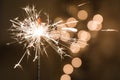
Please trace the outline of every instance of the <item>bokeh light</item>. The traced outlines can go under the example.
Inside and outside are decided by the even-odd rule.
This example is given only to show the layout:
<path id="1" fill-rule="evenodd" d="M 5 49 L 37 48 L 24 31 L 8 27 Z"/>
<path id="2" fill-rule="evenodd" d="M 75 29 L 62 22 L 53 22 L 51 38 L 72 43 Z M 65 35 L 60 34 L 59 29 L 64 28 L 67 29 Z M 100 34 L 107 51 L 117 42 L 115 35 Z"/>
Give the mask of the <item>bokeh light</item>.
<path id="1" fill-rule="evenodd" d="M 64 64 L 63 71 L 65 74 L 71 74 L 73 72 L 73 68 L 71 64 L 66 64 L 65 66 Z"/>
<path id="2" fill-rule="evenodd" d="M 66 41 L 70 40 L 71 37 L 70 36 L 69 32 L 63 31 L 61 31 L 60 34 L 60 39 L 65 42 L 68 42 Z"/>
<path id="3" fill-rule="evenodd" d="M 98 14 L 96 14 L 95 16 L 94 14 L 93 21 L 95 21 L 100 24 L 103 22 L 103 18 L 102 15 Z"/>
<path id="4" fill-rule="evenodd" d="M 74 66 L 72 67 L 79 68 L 82 64 L 82 60 L 80 58 L 76 57 L 77 58 L 73 58 L 71 62 L 71 64 Z"/>
<path id="5" fill-rule="evenodd" d="M 72 53 L 78 53 L 80 50 L 80 45 L 78 43 L 74 42 L 70 45 L 70 49 Z"/>
<path id="6" fill-rule="evenodd" d="M 71 77 L 69 75 L 65 74 L 63 74 L 60 79 L 61 80 L 71 80 Z"/>
<path id="7" fill-rule="evenodd" d="M 90 33 L 84 30 L 80 30 L 78 33 L 78 36 L 79 40 L 83 41 L 87 41 L 90 40 L 91 36 Z"/>
<path id="8" fill-rule="evenodd" d="M 100 24 L 96 21 L 91 20 L 91 21 L 88 22 L 87 26 L 90 31 L 100 31 L 102 28 L 102 24 Z"/>
<path id="9" fill-rule="evenodd" d="M 80 48 L 84 48 L 88 45 L 86 41 L 84 41 L 78 40 L 77 43 L 79 44 Z"/>
<path id="10" fill-rule="evenodd" d="M 67 19 L 67 23 L 70 23 L 66 25 L 69 27 L 76 27 L 77 23 L 77 20 L 75 18 L 71 17 Z M 71 22 L 72 22 L 72 23 L 71 24 Z"/>
<path id="11" fill-rule="evenodd" d="M 83 10 L 81 10 L 77 13 L 79 14 L 77 15 L 80 20 L 86 20 L 88 16 L 88 15 L 87 11 Z"/>

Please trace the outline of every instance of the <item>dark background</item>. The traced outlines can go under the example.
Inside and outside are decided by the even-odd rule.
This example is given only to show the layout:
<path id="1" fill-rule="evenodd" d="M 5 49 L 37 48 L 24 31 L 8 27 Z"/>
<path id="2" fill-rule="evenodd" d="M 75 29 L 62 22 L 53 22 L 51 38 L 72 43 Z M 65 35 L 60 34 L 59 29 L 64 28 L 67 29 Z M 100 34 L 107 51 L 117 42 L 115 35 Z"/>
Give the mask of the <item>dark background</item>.
<path id="1" fill-rule="evenodd" d="M 14 44 L 7 46 L 6 43 L 8 42 L 12 42 L 13 40 L 11 39 L 7 29 L 9 29 L 11 25 L 11 23 L 9 20 L 14 18 L 18 16 L 22 18 L 23 17 L 25 17 L 24 12 L 21 8 L 22 8 L 28 5 L 35 5 L 38 10 L 44 9 L 45 12 L 49 13 L 51 21 L 52 20 L 57 17 L 61 17 L 66 19 L 72 16 L 76 18 L 76 15 L 73 15 L 67 8 L 74 5 L 77 9 L 78 11 L 82 9 L 87 10 L 89 14 L 89 18 L 85 21 L 81 21 L 81 24 L 78 25 L 83 28 L 79 28 L 87 30 L 86 25 L 89 20 L 92 19 L 93 15 L 97 13 L 101 14 L 104 18 L 103 27 L 103 29 L 112 28 L 120 30 L 120 0 L 0 0 L 0 80 L 37 80 L 37 62 L 33 63 L 32 60 L 34 55 L 32 54 L 28 61 L 26 57 L 25 57 L 21 65 L 23 66 L 23 70 L 21 69 L 13 69 L 14 66 L 20 58 L 22 55 L 24 51 L 22 47 L 24 46 L 18 44 Z M 83 63 L 83 64 L 79 69 L 75 69 L 75 70 L 71 75 L 72 80 L 120 80 L 120 32 L 99 32 L 96 38 L 94 38 L 89 41 L 89 45 L 87 49 L 83 52 L 80 52 L 81 55 L 77 55 L 82 59 Z M 63 60 L 61 60 L 59 55 L 55 53 L 55 51 L 50 48 L 48 50 L 49 55 L 48 59 L 45 54 L 41 56 L 41 69 L 40 80 L 59 80 L 60 77 L 63 73 L 62 68 L 64 64 L 69 63 L 70 63 L 71 59 L 70 58 L 66 58 Z M 80 7 L 76 6 L 78 5 L 87 1 L 87 5 Z"/>

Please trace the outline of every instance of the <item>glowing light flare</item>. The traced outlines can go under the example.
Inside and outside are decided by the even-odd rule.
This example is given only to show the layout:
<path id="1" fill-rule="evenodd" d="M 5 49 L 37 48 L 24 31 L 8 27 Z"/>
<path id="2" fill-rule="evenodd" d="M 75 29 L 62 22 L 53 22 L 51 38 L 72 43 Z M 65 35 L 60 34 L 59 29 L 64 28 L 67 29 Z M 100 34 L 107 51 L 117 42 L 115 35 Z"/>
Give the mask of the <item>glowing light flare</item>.
<path id="1" fill-rule="evenodd" d="M 100 31 L 102 28 L 102 24 L 100 24 L 96 21 L 91 20 L 91 21 L 88 22 L 87 26 L 90 31 Z"/>
<path id="2" fill-rule="evenodd" d="M 72 67 L 79 68 L 82 64 L 82 60 L 80 58 L 76 57 L 77 58 L 73 58 L 71 62 L 71 64 L 74 66 Z"/>
<path id="3" fill-rule="evenodd" d="M 83 41 L 87 42 L 86 41 L 90 40 L 91 37 L 90 33 L 84 30 L 80 30 L 78 33 L 78 36 L 79 40 Z"/>
<path id="4" fill-rule="evenodd" d="M 38 37 L 45 36 L 43 35 L 47 33 L 45 33 L 47 29 L 42 26 L 44 25 L 41 25 L 35 28 L 33 28 L 33 36 Z M 32 33 L 31 32 L 31 34 L 32 34 Z"/>
<path id="5" fill-rule="evenodd" d="M 88 15 L 87 11 L 83 10 L 81 10 L 77 13 L 79 14 L 77 15 L 80 20 L 86 20 L 88 16 Z"/>
<path id="6" fill-rule="evenodd" d="M 71 80 L 71 77 L 69 75 L 65 74 L 61 76 L 60 80 Z"/>
<path id="7" fill-rule="evenodd" d="M 64 64 L 63 71 L 65 74 L 71 74 L 73 72 L 73 68 L 71 64 L 66 64 L 65 66 Z"/>

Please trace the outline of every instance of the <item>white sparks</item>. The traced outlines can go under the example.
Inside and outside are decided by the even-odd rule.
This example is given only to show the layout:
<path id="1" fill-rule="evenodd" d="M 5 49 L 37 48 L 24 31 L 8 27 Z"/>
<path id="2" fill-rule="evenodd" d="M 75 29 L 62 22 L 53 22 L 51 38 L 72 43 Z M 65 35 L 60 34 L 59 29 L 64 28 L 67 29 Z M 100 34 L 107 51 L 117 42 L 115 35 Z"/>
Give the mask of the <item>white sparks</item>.
<path id="1" fill-rule="evenodd" d="M 67 55 L 64 51 L 64 47 L 62 47 L 62 46 L 59 42 L 60 38 L 57 38 L 57 39 L 52 36 L 55 36 L 59 33 L 55 34 L 51 34 L 52 31 L 57 31 L 57 28 L 55 28 L 59 25 L 63 25 L 66 24 L 75 23 L 79 21 L 74 21 L 63 23 L 61 22 L 63 21 L 59 21 L 55 23 L 51 24 L 49 22 L 49 16 L 45 14 L 47 18 L 46 22 L 42 22 L 41 18 L 38 16 L 40 16 L 40 12 L 37 12 L 35 8 L 34 9 L 34 5 L 31 9 L 28 5 L 25 9 L 24 7 L 25 12 L 27 13 L 27 17 L 22 21 L 19 20 L 19 18 L 15 18 L 14 20 L 10 20 L 12 23 L 12 25 L 10 29 L 9 29 L 12 35 L 12 38 L 16 40 L 19 44 L 23 44 L 24 45 L 26 50 L 25 51 L 23 55 L 16 65 L 15 64 L 14 68 L 19 67 L 21 67 L 20 63 L 21 63 L 25 55 L 30 55 L 30 49 L 33 48 L 35 52 L 35 57 L 34 55 L 33 63 L 37 58 L 38 60 L 38 56 L 40 56 L 40 54 L 44 52 L 47 56 L 48 55 L 46 49 L 46 48 L 48 44 L 62 57 Z M 73 28 L 63 28 L 63 30 L 75 32 L 77 32 L 77 29 Z M 9 42 L 8 44 L 10 44 Z"/>

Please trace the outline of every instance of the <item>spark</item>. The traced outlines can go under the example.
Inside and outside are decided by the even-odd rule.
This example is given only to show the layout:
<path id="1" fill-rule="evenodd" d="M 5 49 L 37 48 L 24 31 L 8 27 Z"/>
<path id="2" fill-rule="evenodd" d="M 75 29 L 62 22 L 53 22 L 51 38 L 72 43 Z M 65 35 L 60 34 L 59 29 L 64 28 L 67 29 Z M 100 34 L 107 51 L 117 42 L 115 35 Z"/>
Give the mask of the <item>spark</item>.
<path id="1" fill-rule="evenodd" d="M 83 3 L 81 4 L 77 5 L 80 7 L 86 5 L 88 3 Z"/>
<path id="2" fill-rule="evenodd" d="M 118 30 L 116 29 L 104 29 L 100 31 L 111 32 L 118 32 Z"/>
<path id="3" fill-rule="evenodd" d="M 14 68 L 19 67 L 23 67 L 20 65 L 22 61 L 26 54 L 27 55 L 29 56 L 31 53 L 31 49 L 33 49 L 35 53 L 35 55 L 33 61 L 33 62 L 40 58 L 40 54 L 44 53 L 48 56 L 46 49 L 48 44 L 61 56 L 61 58 L 64 56 L 70 56 L 64 51 L 64 47 L 60 47 L 63 45 L 60 45 L 60 38 L 56 39 L 51 36 L 55 36 L 57 34 L 49 34 L 53 31 L 55 31 L 58 29 L 55 27 L 60 26 L 67 24 L 74 23 L 78 22 L 79 21 L 74 21 L 63 23 L 63 21 L 61 20 L 55 23 L 51 24 L 49 22 L 49 16 L 46 14 L 44 14 L 47 18 L 46 22 L 42 22 L 42 19 L 40 17 L 41 11 L 37 12 L 37 11 L 34 6 L 32 8 L 28 6 L 22 9 L 26 10 L 25 11 L 27 15 L 27 17 L 21 21 L 21 20 L 18 19 L 20 18 L 15 18 L 14 20 L 10 20 L 12 23 L 12 25 L 10 29 L 9 30 L 12 36 L 12 38 L 16 40 L 19 44 L 24 45 L 25 49 L 25 51 L 23 55 L 18 62 L 14 67 Z M 63 28 L 62 30 L 74 32 L 77 32 L 77 29 L 73 28 Z M 8 45 L 11 43 L 7 43 Z"/>
<path id="4" fill-rule="evenodd" d="M 62 30 L 68 31 L 77 32 L 77 29 L 75 28 L 62 28 Z"/>

